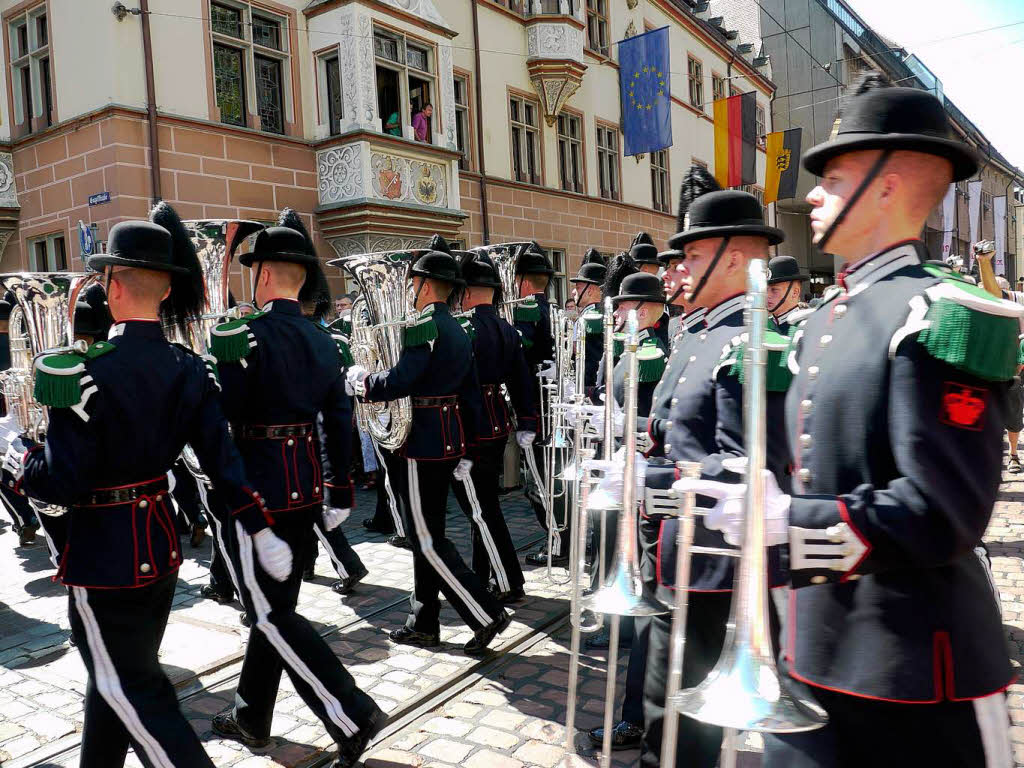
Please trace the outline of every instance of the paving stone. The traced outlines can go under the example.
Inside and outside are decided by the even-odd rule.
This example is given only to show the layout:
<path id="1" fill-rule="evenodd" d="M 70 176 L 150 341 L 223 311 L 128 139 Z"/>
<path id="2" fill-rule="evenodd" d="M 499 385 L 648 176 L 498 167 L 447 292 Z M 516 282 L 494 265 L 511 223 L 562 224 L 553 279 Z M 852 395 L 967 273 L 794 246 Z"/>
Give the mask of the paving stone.
<path id="1" fill-rule="evenodd" d="M 502 710 L 493 710 L 486 715 L 479 721 L 484 725 L 500 728 L 507 730 L 514 730 L 526 719 L 524 715 L 514 713 Z"/>
<path id="2" fill-rule="evenodd" d="M 550 768 L 557 764 L 564 754 L 564 749 L 558 746 L 535 741 L 530 741 L 520 747 L 513 753 L 515 757 L 529 763 Z"/>
<path id="3" fill-rule="evenodd" d="M 451 717 L 436 717 L 429 720 L 422 726 L 423 730 L 434 734 L 458 737 L 464 736 L 472 730 L 472 726 L 461 720 Z"/>
<path id="4" fill-rule="evenodd" d="M 520 740 L 517 736 L 491 728 L 485 727 L 479 727 L 467 736 L 467 739 L 475 743 L 506 751 L 512 748 Z"/>
<path id="5" fill-rule="evenodd" d="M 507 755 L 489 750 L 480 750 L 474 754 L 462 764 L 467 768 L 522 768 L 523 763 L 516 759 Z"/>
<path id="6" fill-rule="evenodd" d="M 418 749 L 419 754 L 436 759 L 450 761 L 456 763 L 462 763 L 473 747 L 469 745 L 446 739 L 434 739 Z"/>

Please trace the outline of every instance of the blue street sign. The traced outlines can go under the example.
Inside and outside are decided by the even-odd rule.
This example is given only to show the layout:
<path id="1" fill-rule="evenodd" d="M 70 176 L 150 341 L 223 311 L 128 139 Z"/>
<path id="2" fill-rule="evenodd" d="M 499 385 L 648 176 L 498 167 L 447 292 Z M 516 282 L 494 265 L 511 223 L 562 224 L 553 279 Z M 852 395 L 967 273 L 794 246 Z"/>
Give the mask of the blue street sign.
<path id="1" fill-rule="evenodd" d="M 92 231 L 90 227 L 80 220 L 79 223 L 79 237 L 82 256 L 92 255 L 95 243 Z"/>
<path id="2" fill-rule="evenodd" d="M 91 206 L 110 202 L 111 196 L 109 191 L 105 191 L 100 193 L 94 194 L 89 196 L 88 201 L 89 206 Z"/>

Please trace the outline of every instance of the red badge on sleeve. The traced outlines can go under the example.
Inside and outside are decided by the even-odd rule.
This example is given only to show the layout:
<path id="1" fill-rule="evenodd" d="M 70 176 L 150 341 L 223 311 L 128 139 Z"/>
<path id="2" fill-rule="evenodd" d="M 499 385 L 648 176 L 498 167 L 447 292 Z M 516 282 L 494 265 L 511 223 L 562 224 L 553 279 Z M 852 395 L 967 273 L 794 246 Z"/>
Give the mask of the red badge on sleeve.
<path id="1" fill-rule="evenodd" d="M 954 382 L 946 381 L 944 385 L 941 407 L 940 419 L 943 423 L 960 428 L 979 432 L 982 428 L 982 417 L 987 406 L 987 390 Z"/>

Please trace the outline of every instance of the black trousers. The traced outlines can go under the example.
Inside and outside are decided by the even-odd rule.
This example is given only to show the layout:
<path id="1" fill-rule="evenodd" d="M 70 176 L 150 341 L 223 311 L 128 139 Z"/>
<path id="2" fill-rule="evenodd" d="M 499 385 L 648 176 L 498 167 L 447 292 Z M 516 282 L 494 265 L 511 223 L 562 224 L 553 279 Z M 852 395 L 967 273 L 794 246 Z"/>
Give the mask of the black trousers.
<path id="1" fill-rule="evenodd" d="M 473 570 L 485 583 L 493 576 L 498 589 L 504 591 L 521 589 L 525 582 L 514 544 L 500 505 L 499 484 L 504 458 L 505 440 L 482 442 L 483 447 L 473 463 L 470 477 L 464 483 L 453 479 L 453 489 L 460 506 L 472 523 Z"/>
<path id="2" fill-rule="evenodd" d="M 448 600 L 472 629 L 477 630 L 495 621 L 503 609 L 485 587 L 485 582 L 466 566 L 455 546 L 445 535 L 447 497 L 458 460 L 426 461 L 407 459 L 406 483 L 403 491 L 408 511 L 406 530 L 413 548 L 414 587 L 411 599 L 411 612 L 405 625 L 415 631 L 430 634 L 439 634 L 440 593 Z"/>
<path id="3" fill-rule="evenodd" d="M 532 507 L 542 529 L 547 532 L 549 528 L 548 514 L 543 501 L 546 495 L 547 467 L 544 447 L 535 443 L 532 447 L 524 450 L 523 463 L 526 464 L 524 471 L 533 482 L 527 483 L 525 495 Z M 555 496 L 553 514 L 556 525 L 560 527 L 564 526 L 567 506 L 568 494 L 561 494 L 563 483 L 556 477 L 554 481 L 554 492 Z M 555 536 L 553 554 L 567 556 L 569 552 L 569 531 L 565 530 Z M 537 473 L 536 478 L 529 466 L 525 453 L 531 450 Z M 560 473 L 562 468 L 556 454 L 555 469 L 556 476 Z"/>
<path id="4" fill-rule="evenodd" d="M 385 530 L 390 530 L 401 536 L 406 536 L 404 523 L 405 517 L 405 502 L 400 490 L 405 486 L 406 467 L 404 458 L 379 446 L 374 441 L 373 446 L 378 459 L 379 471 L 377 486 L 377 505 L 373 519 L 375 527 Z"/>
<path id="5" fill-rule="evenodd" d="M 91 589 L 71 586 L 69 612 L 72 633 L 89 675 L 86 689 L 80 763 L 81 768 L 120 768 L 124 763 L 129 743 L 146 768 L 213 767 L 197 736 L 180 710 L 175 692 L 158 662 L 158 653 L 173 599 L 177 576 L 169 575 L 150 585 L 135 589 Z"/>
<path id="6" fill-rule="evenodd" d="M 172 495 L 177 507 L 178 527 L 181 532 L 187 532 L 192 525 L 202 522 L 202 517 L 208 510 L 204 508 L 203 492 L 197 487 L 201 484 L 188 469 L 183 460 L 179 458 L 173 466 L 172 471 L 174 478 L 174 488 Z"/>
<path id="7" fill-rule="evenodd" d="M 366 725 L 377 710 L 374 700 L 356 686 L 354 680 L 310 622 L 295 611 L 304 565 L 308 559 L 313 510 L 288 514 L 273 525 L 273 532 L 292 548 L 293 562 L 291 573 L 284 582 L 278 582 L 264 572 L 257 559 L 253 542 L 238 522 L 234 523 L 232 549 L 235 571 L 240 578 L 242 603 L 253 622 L 237 689 L 234 714 L 241 726 L 251 734 L 262 737 L 269 736 L 282 671 L 286 671 L 303 702 L 321 719 L 327 732 L 337 741 L 353 735 Z"/>
<path id="8" fill-rule="evenodd" d="M 716 593 L 691 592 L 689 596 L 682 687 L 694 686 L 705 678 L 719 658 L 723 645 L 732 596 L 730 592 Z M 650 768 L 659 768 L 665 710 L 666 686 L 669 660 L 671 613 L 650 617 L 649 639 L 643 699 L 644 731 L 640 764 Z M 681 768 L 712 768 L 718 763 L 722 739 L 722 728 L 699 723 L 689 717 L 679 716 L 676 767 Z"/>
<path id="9" fill-rule="evenodd" d="M 0 486 L 0 503 L 7 511 L 12 519 L 15 532 L 19 533 L 27 525 L 38 526 L 38 521 L 35 512 L 27 498 Z"/>
<path id="10" fill-rule="evenodd" d="M 233 535 L 233 522 L 229 519 L 225 519 L 224 508 L 215 490 L 200 483 L 197 486 L 204 508 L 210 513 L 206 516 L 211 523 L 212 534 L 210 570 L 210 584 L 222 595 L 229 598 L 235 595 L 238 590 L 239 576 L 235 571 L 231 553 L 232 551 L 231 542 Z"/>
<path id="11" fill-rule="evenodd" d="M 650 617 L 635 617 L 633 621 L 634 627 L 633 638 L 628 659 L 625 687 L 620 719 L 642 727 L 644 723 L 644 708 L 643 704 L 644 682 L 646 674 L 648 650 L 650 634 Z"/>
<path id="12" fill-rule="evenodd" d="M 798 734 L 776 735 L 765 734 L 764 768 L 896 768 L 927 765 L 931 768 L 1010 768 L 1014 765 L 1009 736 L 1009 718 L 1005 695 L 1001 693 L 978 700 L 929 704 L 905 704 L 868 699 L 814 688 L 813 693 L 819 704 L 828 712 L 829 722 L 823 729 Z"/>
<path id="13" fill-rule="evenodd" d="M 376 502 L 374 513 L 371 519 L 373 527 L 387 534 L 395 533 L 395 527 L 388 496 L 391 491 L 390 487 L 386 485 L 386 473 L 381 467 L 375 470 Z"/>
<path id="14" fill-rule="evenodd" d="M 367 570 L 361 560 L 348 541 L 340 525 L 329 531 L 324 528 L 322 514 L 314 514 L 313 537 L 310 549 L 310 565 L 315 560 L 317 552 L 317 541 L 323 544 L 334 568 L 339 577 L 343 579 L 355 574 L 362 573 Z"/>

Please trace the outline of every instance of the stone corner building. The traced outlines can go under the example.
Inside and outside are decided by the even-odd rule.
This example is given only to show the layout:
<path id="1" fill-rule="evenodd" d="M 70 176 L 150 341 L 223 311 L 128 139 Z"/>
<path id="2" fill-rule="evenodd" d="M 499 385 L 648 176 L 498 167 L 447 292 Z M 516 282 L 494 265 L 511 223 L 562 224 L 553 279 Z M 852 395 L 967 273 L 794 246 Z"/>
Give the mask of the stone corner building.
<path id="1" fill-rule="evenodd" d="M 771 71 L 758 40 L 746 40 L 692 0 L 298 0 L 148 0 L 141 15 L 112 13 L 110 0 L 0 0 L 4 82 L 0 88 L 0 270 L 81 269 L 78 222 L 92 225 L 101 248 L 114 222 L 144 216 L 154 197 L 172 202 L 185 219 L 247 218 L 270 222 L 282 206 L 294 206 L 313 228 L 323 257 L 423 244 L 434 231 L 465 245 L 533 238 L 549 251 L 560 275 L 556 291 L 563 299 L 568 276 L 590 245 L 608 253 L 624 249 L 638 230 L 649 230 L 659 244 L 673 231 L 678 180 L 692 163 L 713 160 L 712 98 L 755 90 L 760 134 L 770 130 Z M 662 26 L 670 27 L 673 147 L 641 158 L 622 156 L 616 40 Z M 412 118 L 428 103 L 433 106 L 425 139 L 417 141 Z M 764 177 L 764 153 L 758 152 L 759 179 Z M 235 294 L 248 296 L 239 280 Z M 143 44 L 147 24 L 151 46 Z"/>

